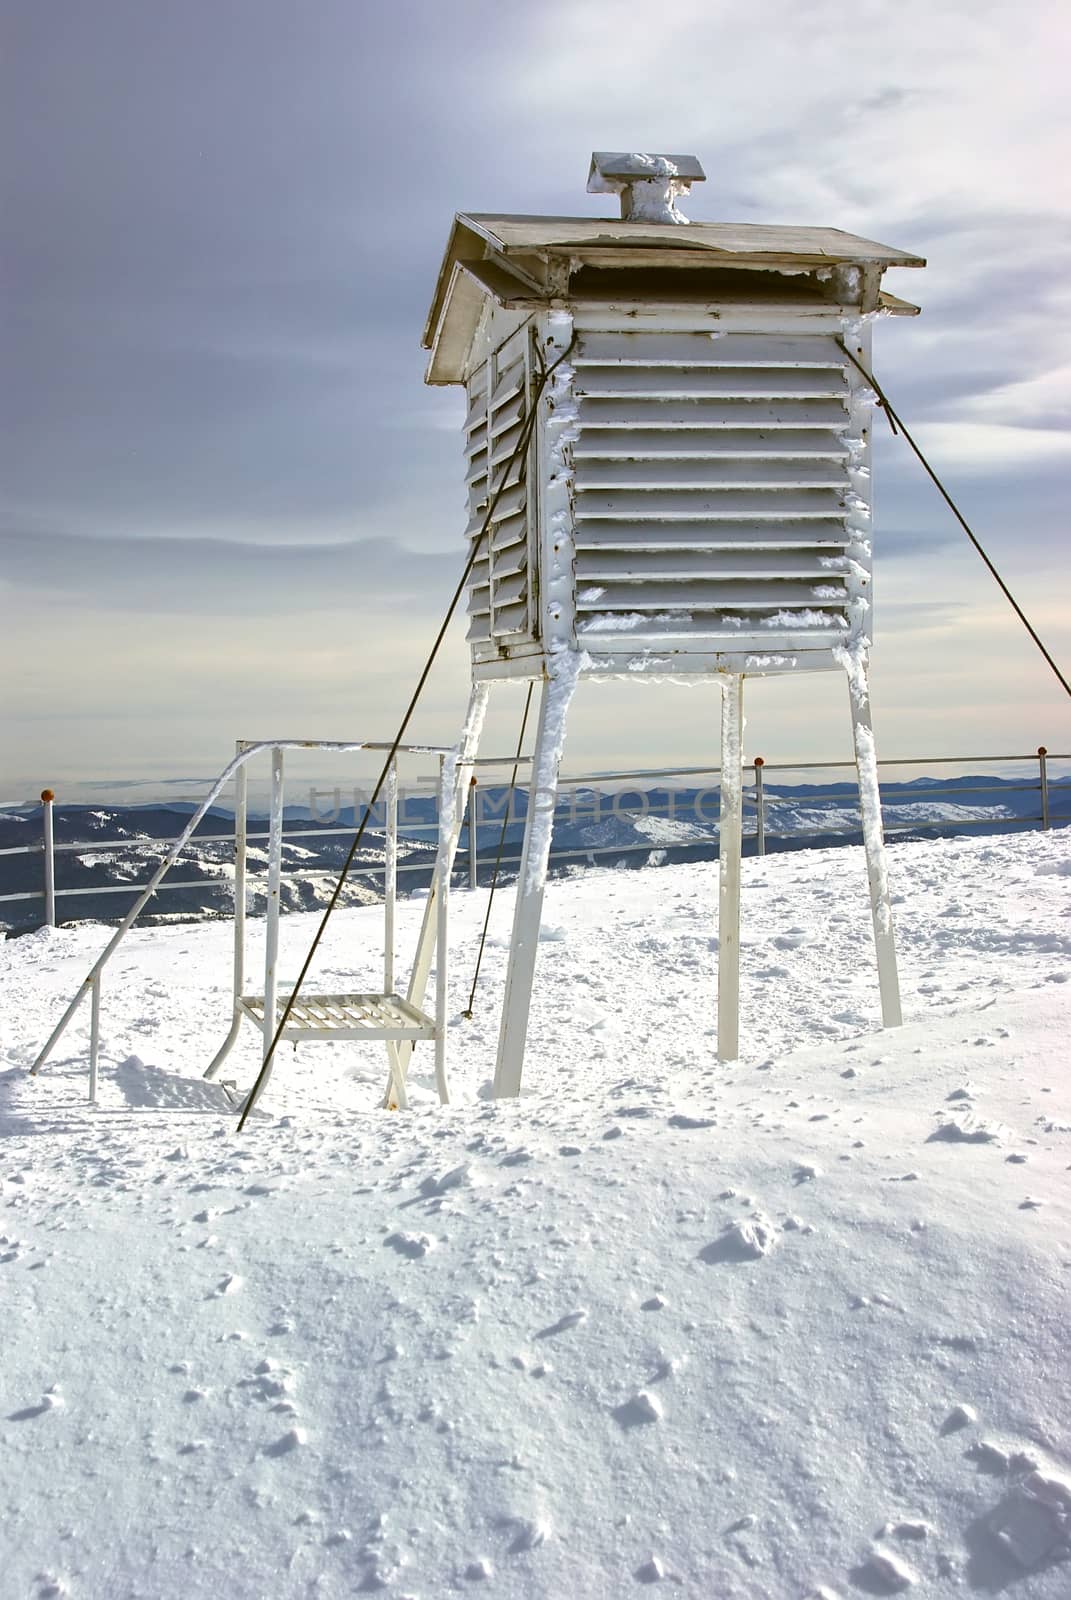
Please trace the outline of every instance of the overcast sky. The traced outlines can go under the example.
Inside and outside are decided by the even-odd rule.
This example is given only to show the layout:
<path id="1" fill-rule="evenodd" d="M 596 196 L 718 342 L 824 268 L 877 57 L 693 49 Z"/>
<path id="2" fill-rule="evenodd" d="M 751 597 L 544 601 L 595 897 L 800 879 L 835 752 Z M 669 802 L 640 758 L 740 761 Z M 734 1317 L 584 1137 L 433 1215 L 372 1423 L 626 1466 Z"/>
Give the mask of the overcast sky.
<path id="1" fill-rule="evenodd" d="M 3 466 L 0 488 L 1 800 L 98 781 L 208 776 L 224 764 L 236 736 L 390 737 L 464 559 L 459 393 L 424 388 L 420 333 L 455 210 L 611 215 L 617 203 L 583 192 L 592 148 L 670 149 L 698 153 L 709 177 L 690 200 L 694 219 L 839 226 L 927 256 L 927 271 L 889 273 L 886 286 L 923 306 L 922 318 L 880 324 L 874 364 L 1057 657 L 1071 664 L 1066 509 L 1071 449 L 1069 26 L 1064 3 L 795 0 L 679 0 L 665 15 L 636 0 L 390 0 L 53 0 L 2 0 Z M 875 709 L 882 755 L 1071 749 L 1069 704 L 900 441 L 881 436 L 877 456 Z M 718 706 L 713 688 L 597 686 L 581 693 L 573 718 L 567 768 L 716 760 Z M 841 756 L 850 742 L 840 677 L 757 683 L 749 690 L 747 749 L 777 760 Z M 449 640 L 413 733 L 445 743 L 456 738 L 468 682 L 461 632 Z M 520 693 L 501 692 L 487 748 L 512 746 Z"/>

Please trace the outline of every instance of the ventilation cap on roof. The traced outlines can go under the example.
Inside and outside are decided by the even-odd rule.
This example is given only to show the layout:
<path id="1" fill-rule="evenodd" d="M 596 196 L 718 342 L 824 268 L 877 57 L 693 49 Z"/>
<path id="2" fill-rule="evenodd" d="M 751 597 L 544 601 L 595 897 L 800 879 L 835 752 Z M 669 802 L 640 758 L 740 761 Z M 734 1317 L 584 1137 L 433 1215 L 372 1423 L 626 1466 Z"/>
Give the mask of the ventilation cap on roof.
<path id="1" fill-rule="evenodd" d="M 705 180 L 705 173 L 695 156 L 637 153 L 594 152 L 592 157 L 587 188 L 588 193 L 616 193 L 620 195 L 622 220 L 685 224 L 689 221 L 676 207 L 675 200 L 690 191 L 693 182 Z"/>

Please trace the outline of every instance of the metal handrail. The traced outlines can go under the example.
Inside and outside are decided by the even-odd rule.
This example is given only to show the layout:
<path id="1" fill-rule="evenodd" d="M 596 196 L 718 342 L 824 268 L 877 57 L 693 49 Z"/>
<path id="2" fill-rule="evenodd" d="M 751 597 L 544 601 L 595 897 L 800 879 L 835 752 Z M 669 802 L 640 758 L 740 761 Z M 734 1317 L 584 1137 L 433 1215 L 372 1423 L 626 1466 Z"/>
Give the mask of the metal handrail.
<path id="1" fill-rule="evenodd" d="M 270 749 L 276 757 L 283 750 L 306 749 L 326 750 L 336 753 L 353 753 L 368 749 L 393 749 L 395 754 L 433 754 L 444 759 L 450 753 L 445 748 L 422 745 L 385 745 L 367 742 L 285 740 L 239 741 L 236 754 L 227 765 L 170 849 L 80 986 L 31 1068 L 31 1075 L 36 1075 L 87 995 L 92 995 L 90 1100 L 96 1097 L 96 1046 L 99 1035 L 100 979 L 103 970 L 126 934 L 192 837 L 198 825 L 232 778 L 256 755 Z M 45 808 L 50 809 L 50 795 Z"/>
<path id="2" fill-rule="evenodd" d="M 147 899 L 160 886 L 169 892 L 212 887 L 212 879 L 161 882 L 183 851 L 205 845 L 233 845 L 234 833 L 197 835 L 196 829 L 242 762 L 270 747 L 347 753 L 388 749 L 380 742 L 290 741 L 238 741 L 239 756 L 232 761 L 169 852 L 167 861 L 148 883 L 55 888 L 53 860 L 57 854 L 114 855 L 157 849 L 161 842 L 148 835 L 125 840 L 54 843 L 51 836 L 54 796 L 46 790 L 44 836 L 26 845 L 0 848 L 0 856 L 45 855 L 45 888 L 0 895 L 0 904 L 46 900 L 46 921 L 54 925 L 56 900 L 101 895 L 143 894 Z M 964 829 L 994 821 L 1048 827 L 1052 821 L 1069 821 L 1066 813 L 1050 811 L 1046 762 L 1071 760 L 1071 756 L 1040 750 L 1030 755 L 894 758 L 879 760 L 878 766 L 893 767 L 1040 762 L 1040 783 L 967 784 L 941 790 L 941 798 L 969 795 L 1042 792 L 1041 815 L 1003 818 L 956 818 L 955 827 Z M 816 807 L 832 807 L 849 799 L 847 794 L 819 790 L 806 796 L 784 796 L 771 791 L 767 784 L 770 773 L 851 770 L 852 762 L 769 763 L 750 762 L 756 781 L 754 790 L 744 792 L 745 803 L 759 811 L 755 833 L 763 850 L 765 838 L 791 838 L 765 828 L 765 813 L 769 807 L 805 804 Z M 716 765 L 587 773 L 561 778 L 561 787 L 575 789 L 602 782 L 716 776 L 721 771 Z M 882 800 L 894 810 L 901 803 L 924 801 L 931 792 L 891 782 L 882 789 Z M 352 826 L 287 829 L 285 841 L 352 836 Z M 886 826 L 890 833 L 948 826 L 949 818 L 898 823 L 893 814 Z M 438 821 L 405 821 L 405 836 L 438 831 Z M 403 747 L 406 754 L 442 756 L 442 747 L 421 744 Z M 553 858 L 602 853 L 603 846 L 552 851 Z M 605 847 L 607 854 L 643 851 L 660 847 L 653 843 Z M 486 768 L 513 763 L 512 757 L 480 757 L 473 765 Z M 808 828 L 809 837 L 836 837 L 848 830 Z M 668 807 L 646 805 L 644 815 L 672 814 L 672 800 Z M 399 872 L 426 871 L 428 862 L 399 864 Z M 330 869 L 309 868 L 306 877 L 330 876 Z M 270 831 L 248 833 L 248 839 L 270 841 Z M 143 907 L 143 900 L 131 910 L 135 919 Z M 476 881 L 475 861 L 470 871 L 470 881 Z M 371 864 L 363 868 L 364 874 L 378 870 Z M 617 815 L 630 814 L 627 805 Z"/>

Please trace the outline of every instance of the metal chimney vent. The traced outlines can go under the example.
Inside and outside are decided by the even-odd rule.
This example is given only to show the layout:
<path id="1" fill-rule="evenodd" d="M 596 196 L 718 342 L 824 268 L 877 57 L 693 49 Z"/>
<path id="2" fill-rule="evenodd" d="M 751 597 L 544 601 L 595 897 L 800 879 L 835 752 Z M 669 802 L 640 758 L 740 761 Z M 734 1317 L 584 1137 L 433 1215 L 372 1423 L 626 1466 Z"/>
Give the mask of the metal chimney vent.
<path id="1" fill-rule="evenodd" d="M 689 194 L 693 182 L 706 180 L 700 161 L 695 156 L 640 153 L 595 152 L 592 157 L 587 188 L 588 193 L 616 193 L 620 195 L 622 220 L 686 225 L 690 221 L 676 208 L 677 197 Z"/>

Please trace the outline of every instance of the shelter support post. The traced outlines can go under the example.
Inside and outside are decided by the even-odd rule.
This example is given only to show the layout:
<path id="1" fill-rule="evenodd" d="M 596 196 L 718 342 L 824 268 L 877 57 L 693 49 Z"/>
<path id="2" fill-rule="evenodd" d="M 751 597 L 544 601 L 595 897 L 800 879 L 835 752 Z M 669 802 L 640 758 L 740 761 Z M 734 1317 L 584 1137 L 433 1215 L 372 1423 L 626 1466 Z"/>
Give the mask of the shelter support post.
<path id="1" fill-rule="evenodd" d="M 718 996 L 717 1051 L 719 1061 L 735 1060 L 739 1052 L 740 927 L 740 902 L 743 793 L 742 745 L 743 725 L 743 676 L 732 673 L 722 683 L 719 844 Z"/>
<path id="2" fill-rule="evenodd" d="M 568 711 L 574 693 L 579 667 L 578 659 L 570 654 L 566 660 L 558 660 L 556 675 L 540 685 L 540 706 L 531 773 L 524 838 L 518 872 L 517 892 L 494 1081 L 494 1098 L 519 1096 L 520 1091 L 544 893 Z"/>
<path id="3" fill-rule="evenodd" d="M 903 1022 L 890 892 L 884 842 L 877 763 L 867 673 L 865 662 L 859 661 L 852 664 L 848 672 L 852 725 L 860 801 L 860 810 L 871 905 L 883 1027 L 899 1027 Z"/>

